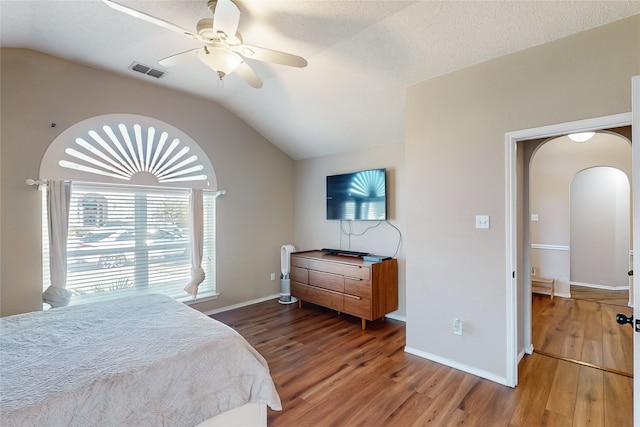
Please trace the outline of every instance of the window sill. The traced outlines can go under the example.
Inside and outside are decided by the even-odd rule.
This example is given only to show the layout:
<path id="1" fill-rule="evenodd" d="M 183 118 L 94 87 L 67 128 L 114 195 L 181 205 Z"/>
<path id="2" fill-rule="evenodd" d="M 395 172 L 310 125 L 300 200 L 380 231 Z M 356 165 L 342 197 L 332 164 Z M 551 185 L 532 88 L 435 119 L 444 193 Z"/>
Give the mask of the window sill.
<path id="1" fill-rule="evenodd" d="M 194 299 L 190 296 L 182 298 L 177 298 L 178 301 L 182 302 L 187 305 L 190 305 L 219 299 L 219 293 L 205 292 L 203 293 L 199 293 L 197 297 Z"/>

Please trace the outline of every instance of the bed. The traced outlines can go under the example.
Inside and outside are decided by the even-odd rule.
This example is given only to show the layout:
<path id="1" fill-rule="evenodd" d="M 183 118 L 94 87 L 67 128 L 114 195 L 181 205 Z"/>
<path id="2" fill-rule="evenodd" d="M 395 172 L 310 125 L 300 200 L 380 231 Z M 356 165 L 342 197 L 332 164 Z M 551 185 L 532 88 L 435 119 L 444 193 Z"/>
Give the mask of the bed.
<path id="1" fill-rule="evenodd" d="M 145 295 L 0 318 L 0 423 L 3 427 L 16 426 L 167 426 L 266 425 L 266 405 L 275 410 L 281 410 L 281 403 L 264 358 L 241 336 L 231 328 L 183 304 L 163 295 Z"/>

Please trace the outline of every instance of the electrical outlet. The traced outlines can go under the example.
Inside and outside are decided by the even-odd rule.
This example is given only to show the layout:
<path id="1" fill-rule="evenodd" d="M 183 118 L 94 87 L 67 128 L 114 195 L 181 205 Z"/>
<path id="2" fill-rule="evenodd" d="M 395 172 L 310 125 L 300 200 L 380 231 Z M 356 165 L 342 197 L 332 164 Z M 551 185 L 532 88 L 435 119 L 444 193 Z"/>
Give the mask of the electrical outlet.
<path id="1" fill-rule="evenodd" d="M 531 276 L 535 276 L 536 274 L 536 269 L 535 267 L 531 267 Z"/>
<path id="2" fill-rule="evenodd" d="M 463 328 L 462 323 L 460 320 L 461 319 L 455 318 L 453 324 L 454 330 L 454 334 L 458 335 L 462 335 Z"/>
<path id="3" fill-rule="evenodd" d="M 271 280 L 274 281 L 275 279 L 275 273 L 271 273 Z"/>
<path id="4" fill-rule="evenodd" d="M 490 216 L 488 215 L 476 215 L 476 228 L 479 229 L 489 229 L 490 227 Z"/>

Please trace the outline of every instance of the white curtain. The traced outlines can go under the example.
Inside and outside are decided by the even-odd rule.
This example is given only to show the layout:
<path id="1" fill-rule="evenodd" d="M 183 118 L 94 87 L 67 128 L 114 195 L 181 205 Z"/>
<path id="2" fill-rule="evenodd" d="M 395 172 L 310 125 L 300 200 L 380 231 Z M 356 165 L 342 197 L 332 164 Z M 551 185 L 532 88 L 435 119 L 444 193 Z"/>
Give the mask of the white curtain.
<path id="1" fill-rule="evenodd" d="M 203 253 L 203 193 L 201 189 L 191 189 L 190 196 L 190 234 L 191 256 L 191 281 L 185 286 L 185 291 L 195 298 L 197 296 L 199 284 L 203 282 L 205 278 L 205 274 L 201 265 Z"/>
<path id="2" fill-rule="evenodd" d="M 68 221 L 71 191 L 71 183 L 57 180 L 50 180 L 47 187 L 49 238 L 50 250 L 49 249 L 50 275 L 51 285 L 43 292 L 43 302 L 48 303 L 53 308 L 65 306 L 69 304 L 71 297 L 71 292 L 65 289 L 66 285 L 67 261 L 67 247 Z"/>

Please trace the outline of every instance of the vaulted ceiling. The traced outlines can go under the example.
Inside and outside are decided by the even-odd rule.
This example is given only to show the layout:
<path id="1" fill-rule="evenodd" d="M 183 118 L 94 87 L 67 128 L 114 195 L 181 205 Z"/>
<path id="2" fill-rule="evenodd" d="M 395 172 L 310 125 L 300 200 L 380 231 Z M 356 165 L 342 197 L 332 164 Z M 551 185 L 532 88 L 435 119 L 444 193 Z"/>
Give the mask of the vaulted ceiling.
<path id="1" fill-rule="evenodd" d="M 309 60 L 305 69 L 246 60 L 265 83 L 261 89 L 252 88 L 232 73 L 220 81 L 214 72 L 199 61 L 188 61 L 170 68 L 159 66 L 158 61 L 173 54 L 201 46 L 200 42 L 112 9 L 100 0 L 48 1 L 0 0 L 0 43 L 2 47 L 28 48 L 194 94 L 218 102 L 237 115 L 294 159 L 308 158 L 404 140 L 405 90 L 409 85 L 500 56 L 541 44 L 640 13 L 640 1 L 414 1 L 235 0 L 241 12 L 238 30 L 246 43 L 296 54 Z M 119 3 L 193 31 L 198 20 L 210 16 L 206 0 L 143 1 L 115 0 Z M 160 80 L 135 72 L 129 68 L 135 61 L 167 72 Z"/>

